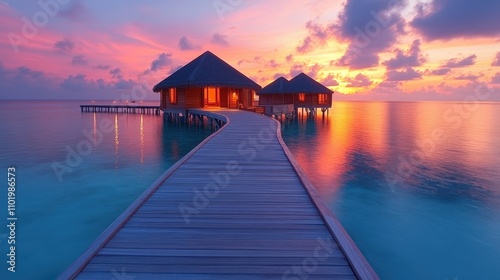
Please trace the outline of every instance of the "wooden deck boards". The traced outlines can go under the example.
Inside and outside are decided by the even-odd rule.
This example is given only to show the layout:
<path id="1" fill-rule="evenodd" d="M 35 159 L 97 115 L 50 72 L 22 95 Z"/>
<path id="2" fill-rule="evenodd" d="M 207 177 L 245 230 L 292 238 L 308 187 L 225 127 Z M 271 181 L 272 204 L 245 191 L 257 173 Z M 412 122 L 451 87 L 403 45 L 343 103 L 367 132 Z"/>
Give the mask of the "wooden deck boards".
<path id="1" fill-rule="evenodd" d="M 143 196 L 112 225 L 75 264 L 62 274 L 59 278 L 96 279 L 160 279 L 355 279 L 378 279 L 369 266 L 365 275 L 355 263 L 367 265 L 360 253 L 361 263 L 346 254 L 346 249 L 337 243 L 338 238 L 315 201 L 296 168 L 289 159 L 290 155 L 276 133 L 278 123 L 269 118 L 248 112 L 225 110 L 220 113 L 230 118 L 228 124 L 185 157 L 156 187 L 152 186 L 151 193 Z"/>

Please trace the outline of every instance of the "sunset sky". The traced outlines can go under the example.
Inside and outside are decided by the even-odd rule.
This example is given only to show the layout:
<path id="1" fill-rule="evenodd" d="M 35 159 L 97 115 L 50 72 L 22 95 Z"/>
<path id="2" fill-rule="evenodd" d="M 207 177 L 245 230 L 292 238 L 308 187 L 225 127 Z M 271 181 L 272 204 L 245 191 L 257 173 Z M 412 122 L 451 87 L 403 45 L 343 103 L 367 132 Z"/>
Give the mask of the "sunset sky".
<path id="1" fill-rule="evenodd" d="M 0 73 L 1 99 L 74 99 L 93 100 L 158 99 L 151 89 L 158 82 L 205 51 L 210 50 L 262 86 L 266 85 L 279 76 L 291 78 L 302 71 L 336 91 L 335 99 L 356 100 L 463 100 L 474 95 L 475 90 L 480 86 L 489 88 L 492 93 L 486 101 L 500 100 L 500 1 L 496 0 L 330 0 L 288 1 L 266 0 L 119 1 L 73 0 L 0 0 Z"/>

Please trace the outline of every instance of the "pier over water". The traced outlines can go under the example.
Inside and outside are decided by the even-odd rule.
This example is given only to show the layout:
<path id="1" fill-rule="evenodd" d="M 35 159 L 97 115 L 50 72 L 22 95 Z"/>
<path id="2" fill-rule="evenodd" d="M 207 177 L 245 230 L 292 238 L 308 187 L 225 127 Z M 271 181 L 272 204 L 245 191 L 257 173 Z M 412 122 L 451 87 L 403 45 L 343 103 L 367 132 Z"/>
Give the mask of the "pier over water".
<path id="1" fill-rule="evenodd" d="M 219 109 L 215 110 L 189 110 L 189 114 L 206 115 L 217 119 L 225 124 L 169 169 L 128 208 L 89 248 L 76 262 L 60 275 L 60 279 L 109 279 L 116 275 L 138 279 L 355 279 L 378 279 L 376 274 L 318 194 L 282 140 L 279 122 L 258 114 L 244 111 Z"/>
<path id="2" fill-rule="evenodd" d="M 161 111 L 159 106 L 154 106 L 132 105 L 80 105 L 81 112 L 97 112 L 120 113 L 129 113 L 150 114 L 154 114 L 159 115 Z"/>

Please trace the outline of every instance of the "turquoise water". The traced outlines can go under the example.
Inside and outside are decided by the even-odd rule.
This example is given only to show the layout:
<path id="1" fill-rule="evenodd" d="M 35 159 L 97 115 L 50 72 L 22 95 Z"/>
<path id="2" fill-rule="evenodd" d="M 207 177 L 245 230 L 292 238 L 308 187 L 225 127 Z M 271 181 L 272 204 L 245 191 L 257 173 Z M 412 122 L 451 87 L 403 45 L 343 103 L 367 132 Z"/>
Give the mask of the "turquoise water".
<path id="1" fill-rule="evenodd" d="M 451 103 L 388 103 L 336 102 L 328 116 L 311 120 L 301 119 L 283 126 L 283 134 L 286 142 L 318 190 L 382 279 L 498 279 L 500 275 L 500 140 L 500 104 L 481 104 L 473 110 Z M 7 264 L 0 272 L 0 279 L 52 279 L 74 261 L 123 210 L 171 165 L 207 136 L 211 132 L 199 128 L 168 125 L 159 116 L 123 114 L 80 113 L 78 106 L 81 102 L 22 102 L 0 101 L 0 171 L 6 175 L 8 166 L 15 166 L 17 179 L 17 259 L 15 275 L 7 272 Z M 0 193 L 2 223 L 7 224 L 7 179 Z M 6 260 L 7 249 L 5 226 L 1 224 L 0 249 Z M 53 162 L 63 162 L 68 167 L 59 179 L 53 169 Z M 66 161 L 71 150 L 78 151 L 85 153 L 80 159 L 69 156 L 70 167 Z M 89 139 L 91 149 L 84 150 Z"/>
<path id="2" fill-rule="evenodd" d="M 459 103 L 420 103 L 336 102 L 327 117 L 319 116 L 312 120 L 301 119 L 296 122 L 284 125 L 283 132 L 285 141 L 315 186 L 382 279 L 500 279 L 500 124 L 500 103 L 485 103 L 474 106 L 465 106 Z"/>
<path id="3" fill-rule="evenodd" d="M 161 116 L 132 114 L 81 113 L 78 105 L 86 102 L 40 102 L 0 101 L 0 129 L 1 133 L 0 156 L 0 171 L 4 180 L 0 194 L 1 216 L 0 247 L 2 266 L 0 279 L 53 279 L 76 259 L 137 197 L 174 163 L 211 133 L 207 130 L 194 127 L 187 127 L 164 124 Z M 6 263 L 8 251 L 6 230 L 7 204 L 7 169 L 10 165 L 16 167 L 17 188 L 16 221 L 16 273 L 8 273 Z M 60 167 L 60 178 L 55 174 L 53 166 L 54 162 L 60 162 L 67 167 Z M 74 155 L 72 149 L 80 158 Z"/>

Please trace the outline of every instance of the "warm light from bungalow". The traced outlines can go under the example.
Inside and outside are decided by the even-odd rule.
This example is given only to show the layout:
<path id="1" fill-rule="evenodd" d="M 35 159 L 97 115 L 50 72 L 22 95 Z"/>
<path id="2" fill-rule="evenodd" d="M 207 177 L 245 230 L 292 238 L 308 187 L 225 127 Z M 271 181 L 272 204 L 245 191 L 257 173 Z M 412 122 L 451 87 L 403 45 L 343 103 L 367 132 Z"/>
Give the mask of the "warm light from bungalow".
<path id="1" fill-rule="evenodd" d="M 177 92 L 176 88 L 170 88 L 169 91 L 169 96 L 170 104 L 177 104 Z"/>
<path id="2" fill-rule="evenodd" d="M 327 104 L 328 99 L 327 94 L 319 94 L 318 97 L 318 104 L 325 105 L 323 104 Z"/>
<path id="3" fill-rule="evenodd" d="M 303 93 L 299 93 L 298 97 L 299 99 L 299 101 L 305 101 L 305 94 Z"/>

